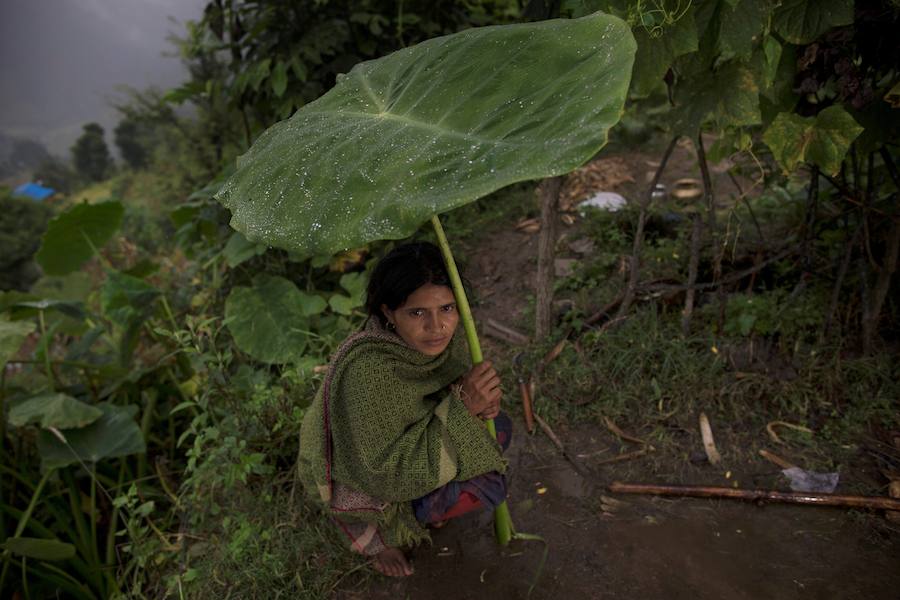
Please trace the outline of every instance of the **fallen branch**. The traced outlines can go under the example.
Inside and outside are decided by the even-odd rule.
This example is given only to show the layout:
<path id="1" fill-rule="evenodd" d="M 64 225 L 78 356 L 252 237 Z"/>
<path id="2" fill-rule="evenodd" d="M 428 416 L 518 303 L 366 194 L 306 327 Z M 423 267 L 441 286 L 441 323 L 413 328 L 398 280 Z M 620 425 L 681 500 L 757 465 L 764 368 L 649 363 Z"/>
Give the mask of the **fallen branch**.
<path id="1" fill-rule="evenodd" d="M 900 510 L 900 499 L 874 496 L 862 496 L 800 492 L 786 492 L 770 490 L 749 490 L 736 488 L 713 486 L 693 486 L 636 484 L 614 482 L 609 487 L 610 492 L 667 496 L 681 496 L 707 498 L 725 498 L 752 501 L 768 501 L 795 504 L 893 510 Z"/>

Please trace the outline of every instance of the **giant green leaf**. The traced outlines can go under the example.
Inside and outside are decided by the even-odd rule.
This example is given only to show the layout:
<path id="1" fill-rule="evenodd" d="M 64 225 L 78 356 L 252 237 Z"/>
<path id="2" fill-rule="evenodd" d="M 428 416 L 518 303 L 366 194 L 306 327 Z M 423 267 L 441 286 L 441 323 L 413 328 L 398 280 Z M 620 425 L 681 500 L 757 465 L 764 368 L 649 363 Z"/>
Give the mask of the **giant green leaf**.
<path id="1" fill-rule="evenodd" d="M 511 183 L 566 173 L 586 162 L 605 144 L 609 128 L 620 119 L 636 46 L 628 26 L 615 16 L 596 14 L 585 18 L 473 29 L 426 41 L 376 60 L 358 64 L 326 94 L 266 131 L 238 161 L 238 168 L 216 197 L 232 211 L 231 225 L 252 240 L 307 254 L 328 254 L 376 239 L 404 238 L 433 215 L 458 207 Z"/>
<path id="2" fill-rule="evenodd" d="M 0 369 L 5 369 L 6 363 L 16 355 L 25 339 L 35 328 L 34 322 L 29 321 L 11 321 L 4 315 L 0 315 Z"/>
<path id="3" fill-rule="evenodd" d="M 135 420 L 138 409 L 137 405 L 119 406 L 107 402 L 96 405 L 103 413 L 99 419 L 83 428 L 58 430 L 65 441 L 58 439 L 55 434 L 45 430 L 40 431 L 37 444 L 44 468 L 61 467 L 81 462 L 94 463 L 103 459 L 130 455 L 147 451 L 143 435 Z"/>
<path id="4" fill-rule="evenodd" d="M 48 539 L 25 537 L 12 537 L 0 544 L 0 549 L 7 550 L 16 555 L 45 561 L 66 560 L 75 556 L 76 550 L 74 545 L 55 539 Z"/>
<path id="5" fill-rule="evenodd" d="M 854 4 L 853 0 L 783 0 L 773 15 L 773 28 L 787 41 L 795 44 L 808 44 L 833 27 L 847 25 L 853 22 L 853 16 Z"/>
<path id="6" fill-rule="evenodd" d="M 47 275 L 64 275 L 79 269 L 81 265 L 93 256 L 95 249 L 99 249 L 107 243 L 120 226 L 124 211 L 123 205 L 115 201 L 94 204 L 77 204 L 51 220 L 42 239 L 42 244 L 36 255 L 36 259 Z"/>
<path id="7" fill-rule="evenodd" d="M 66 394 L 60 393 L 48 393 L 29 398 L 11 408 L 8 419 L 10 424 L 16 427 L 21 427 L 34 422 L 44 429 L 52 427 L 63 429 L 83 427 L 92 423 L 99 419 L 103 413 L 100 409 L 80 401 Z"/>
<path id="8" fill-rule="evenodd" d="M 322 298 L 301 292 L 293 283 L 281 277 L 260 274 L 254 278 L 252 287 L 236 286 L 228 296 L 225 306 L 226 323 L 239 349 L 260 361 L 279 364 L 292 362 L 302 356 L 308 342 L 308 317 L 324 310 L 325 303 Z"/>
<path id="9" fill-rule="evenodd" d="M 827 108 L 814 117 L 802 117 L 793 113 L 780 113 L 764 133 L 763 139 L 772 151 L 774 156 L 785 171 L 792 171 L 799 163 L 806 162 L 817 165 L 823 172 L 832 175 L 839 171 L 841 163 L 854 139 L 864 130 L 840 105 Z"/>

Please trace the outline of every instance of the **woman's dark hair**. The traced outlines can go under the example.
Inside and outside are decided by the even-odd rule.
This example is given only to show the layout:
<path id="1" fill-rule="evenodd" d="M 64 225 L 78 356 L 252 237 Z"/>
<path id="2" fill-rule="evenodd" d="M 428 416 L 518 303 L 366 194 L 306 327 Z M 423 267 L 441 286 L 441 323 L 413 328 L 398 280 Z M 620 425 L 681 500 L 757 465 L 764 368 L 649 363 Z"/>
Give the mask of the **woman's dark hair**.
<path id="1" fill-rule="evenodd" d="M 368 285 L 366 307 L 371 317 L 377 317 L 384 327 L 387 321 L 381 309 L 381 305 L 386 305 L 389 309 L 394 310 L 401 306 L 414 291 L 427 283 L 452 287 L 439 247 L 427 242 L 415 242 L 398 246 L 381 259 L 374 269 Z"/>

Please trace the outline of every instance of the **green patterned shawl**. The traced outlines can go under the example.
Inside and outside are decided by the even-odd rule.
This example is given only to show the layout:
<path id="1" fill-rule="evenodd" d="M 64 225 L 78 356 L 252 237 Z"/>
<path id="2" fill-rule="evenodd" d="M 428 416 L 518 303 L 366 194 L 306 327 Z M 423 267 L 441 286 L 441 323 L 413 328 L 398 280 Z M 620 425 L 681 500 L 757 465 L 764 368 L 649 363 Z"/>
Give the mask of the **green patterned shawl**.
<path id="1" fill-rule="evenodd" d="M 326 379 L 304 417 L 301 431 L 299 468 L 301 479 L 308 493 L 340 521 L 375 524 L 384 544 L 393 547 L 429 539 L 427 531 L 415 520 L 410 501 L 425 495 L 452 480 L 465 480 L 490 471 L 505 472 L 506 465 L 499 448 L 480 419 L 474 418 L 448 386 L 468 370 L 470 363 L 462 334 L 456 334 L 445 352 L 432 358 L 411 348 L 398 336 L 371 322 L 367 328 L 347 339 L 333 358 Z"/>

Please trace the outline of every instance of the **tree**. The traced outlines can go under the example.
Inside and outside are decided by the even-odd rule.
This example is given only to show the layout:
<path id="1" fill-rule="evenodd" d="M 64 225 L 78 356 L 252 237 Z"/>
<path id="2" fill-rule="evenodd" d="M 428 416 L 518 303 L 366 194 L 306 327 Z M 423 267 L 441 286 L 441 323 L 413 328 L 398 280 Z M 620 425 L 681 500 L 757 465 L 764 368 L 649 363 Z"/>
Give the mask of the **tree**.
<path id="1" fill-rule="evenodd" d="M 187 38 L 178 40 L 182 55 L 192 79 L 167 94 L 168 101 L 179 103 L 190 101 L 197 107 L 201 117 L 209 121 L 220 159 L 227 158 L 228 146 L 237 144 L 241 153 L 261 131 L 321 95 L 335 84 L 337 76 L 361 61 L 376 58 L 426 39 L 476 26 L 509 23 L 517 20 L 519 9 L 516 0 L 410 0 L 398 6 L 394 0 L 371 0 L 363 3 L 340 0 L 334 2 L 279 0 L 264 3 L 250 0 L 209 0 L 199 22 L 189 23 Z"/>
<path id="2" fill-rule="evenodd" d="M 133 169 L 138 170 L 145 168 L 148 163 L 148 151 L 145 146 L 144 133 L 144 128 L 137 120 L 126 117 L 121 120 L 114 130 L 114 140 L 123 160 Z"/>
<path id="3" fill-rule="evenodd" d="M 101 181 L 108 173 L 112 165 L 110 154 L 104 138 L 104 130 L 98 123 L 89 123 L 83 127 L 83 132 L 71 149 L 74 164 L 77 172 L 88 181 Z"/>

